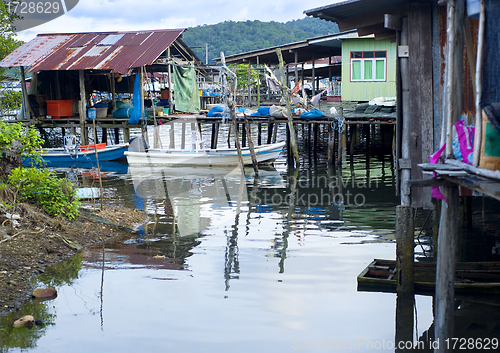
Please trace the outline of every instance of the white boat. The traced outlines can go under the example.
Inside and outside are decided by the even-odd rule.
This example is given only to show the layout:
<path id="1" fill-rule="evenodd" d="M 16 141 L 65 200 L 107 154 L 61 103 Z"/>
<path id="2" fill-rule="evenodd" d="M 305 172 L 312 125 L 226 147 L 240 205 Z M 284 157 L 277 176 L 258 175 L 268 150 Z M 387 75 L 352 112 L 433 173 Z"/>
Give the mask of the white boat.
<path id="1" fill-rule="evenodd" d="M 236 148 L 226 149 L 184 150 L 161 148 L 152 148 L 142 151 L 132 151 L 132 146 L 125 154 L 128 164 L 134 166 L 149 165 L 156 166 L 236 166 L 240 163 Z M 255 153 L 258 164 L 271 164 L 279 155 L 285 146 L 285 142 L 255 146 Z M 252 165 L 252 160 L 250 150 L 247 146 L 246 148 L 241 148 L 244 165 Z"/>

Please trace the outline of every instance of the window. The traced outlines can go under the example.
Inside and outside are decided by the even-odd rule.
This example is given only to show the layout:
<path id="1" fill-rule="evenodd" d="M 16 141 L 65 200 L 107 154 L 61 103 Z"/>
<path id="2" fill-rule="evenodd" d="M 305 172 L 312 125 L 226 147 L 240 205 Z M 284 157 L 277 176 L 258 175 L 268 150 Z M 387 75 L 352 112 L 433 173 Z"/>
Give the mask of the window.
<path id="1" fill-rule="evenodd" d="M 353 51 L 351 54 L 351 81 L 386 81 L 386 63 L 387 51 Z"/>

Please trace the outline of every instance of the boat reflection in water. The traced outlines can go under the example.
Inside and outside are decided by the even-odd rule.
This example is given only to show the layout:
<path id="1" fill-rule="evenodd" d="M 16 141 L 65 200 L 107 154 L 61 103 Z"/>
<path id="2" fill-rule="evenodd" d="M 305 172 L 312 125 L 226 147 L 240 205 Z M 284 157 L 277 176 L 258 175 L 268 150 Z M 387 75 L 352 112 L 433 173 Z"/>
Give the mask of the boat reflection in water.
<path id="1" fill-rule="evenodd" d="M 245 168 L 245 175 L 241 174 L 240 167 L 226 168 L 218 167 L 214 168 L 208 167 L 155 167 L 151 166 L 139 167 L 129 166 L 129 173 L 132 179 L 135 192 L 141 198 L 155 201 L 155 209 L 161 202 L 163 209 L 161 214 L 173 216 L 175 234 L 180 236 L 197 235 L 211 225 L 233 224 L 236 215 L 240 212 L 241 208 L 249 206 L 249 200 L 246 183 L 252 180 L 254 176 L 253 168 Z M 259 179 L 279 185 L 283 185 L 282 177 L 277 170 L 272 167 L 267 167 L 259 170 Z M 157 210 L 153 212 L 147 212 L 157 214 Z"/>

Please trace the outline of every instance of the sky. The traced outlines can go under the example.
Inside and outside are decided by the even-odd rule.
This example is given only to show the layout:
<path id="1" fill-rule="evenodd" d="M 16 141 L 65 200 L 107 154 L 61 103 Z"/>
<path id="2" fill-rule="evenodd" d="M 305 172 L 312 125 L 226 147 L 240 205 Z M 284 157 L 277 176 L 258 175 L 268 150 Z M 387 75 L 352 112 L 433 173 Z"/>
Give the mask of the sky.
<path id="1" fill-rule="evenodd" d="M 239 0 L 187 0 L 183 1 L 177 0 L 79 0 L 78 4 L 71 10 L 64 15 L 44 24 L 17 33 L 18 39 L 26 42 L 34 38 L 37 34 L 46 33 L 62 33 L 108 31 L 124 31 L 166 29 L 194 27 L 199 25 L 220 23 L 226 21 L 235 21 L 258 20 L 265 22 L 273 21 L 282 22 L 305 18 L 304 11 L 338 2 L 340 0 L 310 0 L 306 2 L 301 0 L 260 0 L 247 1 Z"/>

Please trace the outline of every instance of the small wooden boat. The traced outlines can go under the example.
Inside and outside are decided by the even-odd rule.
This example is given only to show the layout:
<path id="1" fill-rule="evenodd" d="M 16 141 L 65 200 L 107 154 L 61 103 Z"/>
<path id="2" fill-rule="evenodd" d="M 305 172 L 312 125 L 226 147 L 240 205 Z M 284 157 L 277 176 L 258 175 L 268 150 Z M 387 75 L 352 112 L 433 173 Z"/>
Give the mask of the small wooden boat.
<path id="1" fill-rule="evenodd" d="M 238 166 L 239 160 L 237 149 L 233 148 L 227 149 L 216 149 L 194 150 L 192 151 L 186 150 L 159 148 L 151 148 L 144 151 L 126 151 L 125 154 L 128 164 L 134 166 L 142 166 L 146 165 L 157 166 L 195 166 L 199 167 L 208 166 Z M 258 163 L 267 164 L 271 164 L 279 155 L 285 146 L 285 142 L 255 146 L 255 154 Z M 241 148 L 244 165 L 252 165 L 250 150 L 247 146 L 246 148 Z"/>
<path id="2" fill-rule="evenodd" d="M 121 159 L 125 159 L 125 151 L 127 151 L 129 144 L 125 143 L 114 145 L 107 145 L 106 143 L 102 143 L 95 146 L 93 144 L 89 145 L 67 147 L 42 149 L 41 157 L 47 167 L 57 167 L 70 165 L 78 165 L 78 166 L 95 164 L 96 160 L 96 146 L 97 148 L 97 157 L 99 161 L 116 161 Z M 25 158 L 22 163 L 26 166 L 31 165 L 34 161 L 30 158 Z"/>
<path id="3" fill-rule="evenodd" d="M 455 293 L 486 294 L 500 294 L 500 262 L 461 262 L 456 264 Z M 398 275 L 396 269 L 396 261 L 392 260 L 387 260 L 375 259 L 357 276 L 358 287 L 358 291 L 396 292 Z M 436 267 L 436 263 L 425 263 L 419 262 L 414 264 L 415 272 L 415 281 L 414 286 L 416 294 L 429 295 L 433 295 L 435 291 Z"/>

